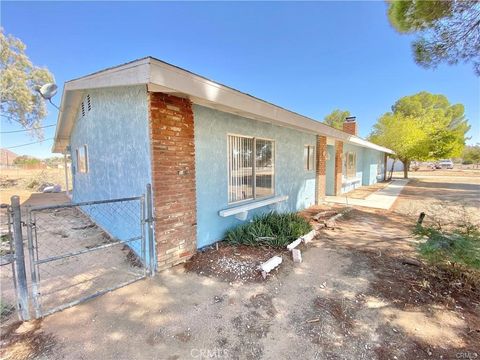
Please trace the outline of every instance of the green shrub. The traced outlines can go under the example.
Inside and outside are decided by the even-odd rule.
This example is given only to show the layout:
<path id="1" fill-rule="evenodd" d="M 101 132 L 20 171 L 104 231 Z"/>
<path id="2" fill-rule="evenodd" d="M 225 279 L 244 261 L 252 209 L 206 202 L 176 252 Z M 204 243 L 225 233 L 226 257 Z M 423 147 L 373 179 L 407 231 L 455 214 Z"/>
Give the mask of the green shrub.
<path id="1" fill-rule="evenodd" d="M 427 227 L 417 226 L 414 233 L 421 236 L 425 236 L 427 240 L 419 245 L 418 249 L 422 257 L 432 263 L 443 263 L 448 262 L 461 264 L 470 268 L 480 270 L 480 233 L 476 227 L 469 224 L 464 224 L 449 232 L 443 231 L 434 227 Z"/>
<path id="2" fill-rule="evenodd" d="M 8 303 L 7 303 L 2 299 L 0 299 L 0 317 L 2 320 L 6 318 L 15 311 L 15 307 L 12 305 Z"/>
<path id="3" fill-rule="evenodd" d="M 253 246 L 265 245 L 275 247 L 284 247 L 293 241 L 309 232 L 312 228 L 308 221 L 295 213 L 286 213 L 282 214 L 274 212 L 258 215 L 253 218 L 252 222 L 237 226 L 227 231 L 225 235 L 226 242 L 233 244 L 241 244 Z"/>

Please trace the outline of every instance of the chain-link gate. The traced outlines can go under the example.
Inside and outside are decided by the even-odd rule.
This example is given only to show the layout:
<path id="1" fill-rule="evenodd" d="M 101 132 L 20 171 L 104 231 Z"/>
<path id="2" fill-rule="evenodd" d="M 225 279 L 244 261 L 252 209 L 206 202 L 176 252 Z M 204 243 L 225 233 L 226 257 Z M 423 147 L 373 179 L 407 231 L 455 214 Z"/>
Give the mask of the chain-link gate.
<path id="1" fill-rule="evenodd" d="M 15 268 L 15 253 L 13 243 L 13 235 L 12 231 L 13 219 L 13 215 L 11 206 L 7 204 L 1 204 L 2 214 L 1 218 L 2 232 L 1 236 L 2 246 L 0 254 L 0 273 L 6 277 L 5 282 L 11 282 L 11 286 L 2 287 L 1 297 L 2 296 L 3 307 L 7 306 L 6 312 L 8 313 L 16 308 L 18 312 L 17 288 Z M 6 229 L 6 233 L 4 233 L 5 227 Z"/>
<path id="2" fill-rule="evenodd" d="M 145 205 L 145 196 L 120 199 L 28 208 L 25 223 L 27 228 L 29 268 L 31 278 L 30 293 L 37 318 L 59 311 L 134 282 L 145 277 L 148 273 L 153 272 L 154 256 L 153 235 L 149 237 L 152 219 L 148 216 L 151 212 Z"/>

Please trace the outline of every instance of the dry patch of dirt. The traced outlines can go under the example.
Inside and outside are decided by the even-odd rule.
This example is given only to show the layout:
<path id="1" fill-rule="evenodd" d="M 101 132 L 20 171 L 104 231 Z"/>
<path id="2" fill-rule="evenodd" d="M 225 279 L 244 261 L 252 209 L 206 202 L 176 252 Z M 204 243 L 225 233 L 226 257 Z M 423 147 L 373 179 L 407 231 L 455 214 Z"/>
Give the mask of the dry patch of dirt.
<path id="1" fill-rule="evenodd" d="M 0 354 L 3 360 L 16 360 L 35 359 L 39 357 L 47 358 L 53 354 L 57 343 L 55 337 L 49 334 L 45 334 L 41 327 L 42 320 L 37 320 L 29 322 L 17 322 L 12 324 L 6 328 L 2 329 L 2 332 L 0 336 Z"/>
<path id="2" fill-rule="evenodd" d="M 230 320 L 237 334 L 238 342 L 232 349 L 233 354 L 230 354 L 233 358 L 258 359 L 262 357 L 264 349 L 261 339 L 264 339 L 268 334 L 277 312 L 270 295 L 264 293 L 260 293 L 251 297 L 245 306 L 248 310 Z"/>
<path id="3" fill-rule="evenodd" d="M 388 181 L 382 182 L 384 181 L 368 186 L 363 186 L 352 191 L 347 193 L 348 198 L 359 199 L 364 199 L 375 192 L 380 190 L 384 188 L 391 183 Z"/>
<path id="4" fill-rule="evenodd" d="M 461 308 L 468 312 L 474 313 L 480 309 L 480 277 L 478 273 L 453 265 L 449 266 L 432 266 L 424 264 L 420 266 L 414 266 L 402 263 L 404 259 L 387 255 L 381 255 L 370 252 L 362 253 L 367 257 L 376 276 L 376 280 L 371 284 L 372 288 L 376 293 L 393 302 L 395 306 L 404 309 L 420 305 L 431 304 L 442 305 L 450 309 Z"/>
<path id="5" fill-rule="evenodd" d="M 223 243 L 218 243 L 218 249 L 215 247 L 210 247 L 204 251 L 196 253 L 185 265 L 185 269 L 190 272 L 194 272 L 200 275 L 217 278 L 223 281 L 230 282 L 238 281 L 245 282 L 260 282 L 264 280 L 259 269 L 260 264 L 276 255 L 282 256 L 283 260 L 282 264 L 276 269 L 271 271 L 269 275 L 274 275 L 280 271 L 284 271 L 291 266 L 290 253 L 286 250 L 267 247 L 256 247 L 241 245 L 236 246 Z"/>

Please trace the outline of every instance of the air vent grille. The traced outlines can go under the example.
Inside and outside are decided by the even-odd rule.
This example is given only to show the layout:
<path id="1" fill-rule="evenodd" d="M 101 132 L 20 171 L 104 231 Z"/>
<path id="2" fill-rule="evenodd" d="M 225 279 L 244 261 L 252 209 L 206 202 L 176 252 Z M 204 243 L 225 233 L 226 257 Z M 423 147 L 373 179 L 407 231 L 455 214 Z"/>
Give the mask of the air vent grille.
<path id="1" fill-rule="evenodd" d="M 91 98 L 89 94 L 87 94 L 83 101 L 82 100 L 81 107 L 82 117 L 85 117 L 86 113 L 92 110 L 92 103 Z"/>

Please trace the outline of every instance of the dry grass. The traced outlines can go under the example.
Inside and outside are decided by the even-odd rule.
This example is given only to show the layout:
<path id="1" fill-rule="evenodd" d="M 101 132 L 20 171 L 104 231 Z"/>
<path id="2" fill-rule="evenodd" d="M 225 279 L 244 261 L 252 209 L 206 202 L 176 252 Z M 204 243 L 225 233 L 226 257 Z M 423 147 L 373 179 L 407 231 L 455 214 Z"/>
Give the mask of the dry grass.
<path id="1" fill-rule="evenodd" d="M 43 183 L 49 183 L 60 184 L 63 190 L 65 190 L 65 173 L 64 169 L 52 168 L 46 169 L 1 169 L 0 174 L 0 202 L 3 203 L 9 202 L 10 197 L 14 195 L 20 196 L 21 200 L 24 201 L 33 193 L 38 192 L 38 187 Z M 69 188 L 71 188 L 71 177 L 69 173 Z"/>

